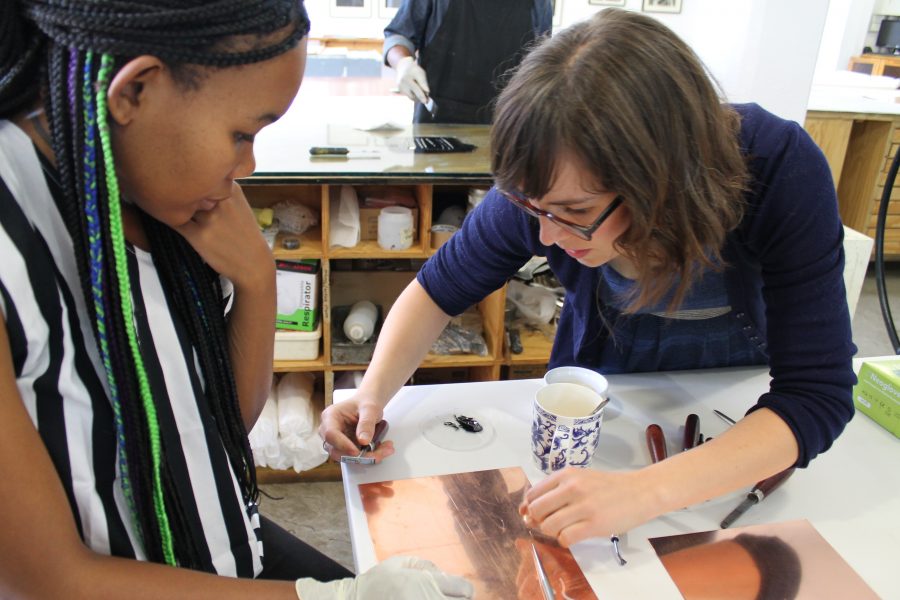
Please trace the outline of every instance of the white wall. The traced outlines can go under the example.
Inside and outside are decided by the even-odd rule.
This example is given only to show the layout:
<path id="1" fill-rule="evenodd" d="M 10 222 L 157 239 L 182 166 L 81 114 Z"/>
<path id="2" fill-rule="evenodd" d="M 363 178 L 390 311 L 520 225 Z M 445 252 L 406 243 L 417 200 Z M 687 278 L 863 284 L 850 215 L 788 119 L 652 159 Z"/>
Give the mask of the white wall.
<path id="1" fill-rule="evenodd" d="M 860 54 L 865 45 L 870 23 L 876 0 L 830 0 L 816 68 L 816 74 L 826 74 L 838 70 L 845 70 L 851 56 Z"/>
<path id="2" fill-rule="evenodd" d="M 728 100 L 736 102 L 756 102 L 778 115 L 803 123 L 828 5 L 826 0 L 683 0 L 680 14 L 646 13 L 667 25 L 692 46 L 722 87 Z M 586 0 L 563 0 L 562 24 L 567 25 L 588 17 L 604 7 L 589 5 Z M 626 0 L 625 9 L 641 11 L 642 0 Z"/>
<path id="3" fill-rule="evenodd" d="M 683 8 L 680 14 L 647 13 L 669 26 L 692 46 L 722 86 L 728 100 L 736 102 L 755 101 L 774 113 L 803 123 L 828 5 L 825 0 L 683 0 Z M 378 6 L 372 6 L 372 17 L 365 19 L 334 18 L 329 13 L 328 0 L 307 0 L 306 4 L 312 20 L 312 36 L 333 35 L 368 37 L 380 37 L 388 20 L 377 18 Z M 567 25 L 588 17 L 604 7 L 588 4 L 587 0 L 562 0 L 561 26 Z M 626 9 L 640 11 L 643 0 L 626 0 Z M 875 0 L 854 0 L 871 3 Z"/>
<path id="4" fill-rule="evenodd" d="M 304 4 L 310 17 L 311 23 L 311 37 L 335 36 L 340 37 L 383 38 L 383 29 L 390 22 L 390 18 L 379 16 L 378 0 L 369 0 L 370 9 L 368 17 L 338 17 L 332 16 L 330 6 L 332 0 L 305 0 Z"/>

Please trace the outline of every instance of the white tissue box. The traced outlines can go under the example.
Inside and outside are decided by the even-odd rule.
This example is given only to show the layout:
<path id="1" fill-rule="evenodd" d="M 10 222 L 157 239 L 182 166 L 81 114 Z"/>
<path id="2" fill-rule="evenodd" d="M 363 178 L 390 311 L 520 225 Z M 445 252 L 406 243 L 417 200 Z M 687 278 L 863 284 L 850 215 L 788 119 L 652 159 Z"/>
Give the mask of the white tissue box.
<path id="1" fill-rule="evenodd" d="M 319 344 L 322 334 L 321 320 L 314 331 L 276 330 L 275 336 L 274 355 L 274 360 L 316 360 L 319 356 Z"/>

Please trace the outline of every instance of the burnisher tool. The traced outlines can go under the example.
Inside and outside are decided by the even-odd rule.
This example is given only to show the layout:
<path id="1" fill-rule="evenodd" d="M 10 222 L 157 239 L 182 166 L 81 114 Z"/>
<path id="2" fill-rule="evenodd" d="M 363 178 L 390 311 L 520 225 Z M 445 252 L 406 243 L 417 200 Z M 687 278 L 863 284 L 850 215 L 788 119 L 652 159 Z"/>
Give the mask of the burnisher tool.
<path id="1" fill-rule="evenodd" d="M 364 456 L 368 452 L 374 452 L 384 437 L 388 428 L 388 424 L 386 420 L 381 420 L 376 424 L 372 440 L 368 445 L 361 447 L 360 452 L 358 456 L 341 456 L 341 462 L 347 464 L 352 464 L 371 465 L 376 463 L 375 458 L 370 456 Z"/>
<path id="2" fill-rule="evenodd" d="M 723 520 L 719 526 L 723 529 L 727 528 L 751 507 L 759 503 L 780 486 L 793 474 L 795 468 L 791 467 L 757 483 L 742 502 L 730 513 Z"/>

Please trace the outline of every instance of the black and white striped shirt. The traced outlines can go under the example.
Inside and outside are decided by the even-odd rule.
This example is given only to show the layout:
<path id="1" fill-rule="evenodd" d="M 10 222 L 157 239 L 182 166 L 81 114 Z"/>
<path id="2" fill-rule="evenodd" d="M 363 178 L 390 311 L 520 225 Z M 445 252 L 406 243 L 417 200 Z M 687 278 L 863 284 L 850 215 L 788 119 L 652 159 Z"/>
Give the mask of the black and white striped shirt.
<path id="1" fill-rule="evenodd" d="M 15 124 L 0 120 L 0 273 L 0 307 L 6 323 L 20 396 L 50 455 L 62 483 L 84 542 L 97 553 L 145 559 L 118 479 L 114 419 L 105 378 L 84 301 L 71 240 L 51 194 L 61 193 L 50 169 L 44 169 L 31 141 Z M 203 381 L 183 324 L 172 316 L 150 253 L 131 247 L 128 255 L 137 330 L 156 402 L 162 440 L 177 484 L 187 499 L 184 509 L 196 539 L 207 540 L 203 569 L 223 575 L 253 577 L 262 571 L 258 513 L 255 506 L 246 506 L 211 415 L 202 398 Z"/>

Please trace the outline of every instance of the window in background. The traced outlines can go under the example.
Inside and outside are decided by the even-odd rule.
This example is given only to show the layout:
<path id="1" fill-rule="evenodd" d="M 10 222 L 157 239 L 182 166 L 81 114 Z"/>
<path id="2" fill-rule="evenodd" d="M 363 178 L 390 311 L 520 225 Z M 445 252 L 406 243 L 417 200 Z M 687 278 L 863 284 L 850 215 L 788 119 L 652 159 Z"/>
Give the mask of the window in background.
<path id="1" fill-rule="evenodd" d="M 330 16 L 335 17 L 340 17 L 367 18 L 371 16 L 371 0 L 330 0 Z"/>
<path id="2" fill-rule="evenodd" d="M 392 19 L 402 4 L 404 0 L 377 0 L 379 4 L 378 16 L 382 18 Z"/>
<path id="3" fill-rule="evenodd" d="M 553 27 L 559 27 L 561 23 L 562 14 L 563 6 L 563 0 L 552 0 L 553 4 L 553 16 L 552 23 Z"/>

